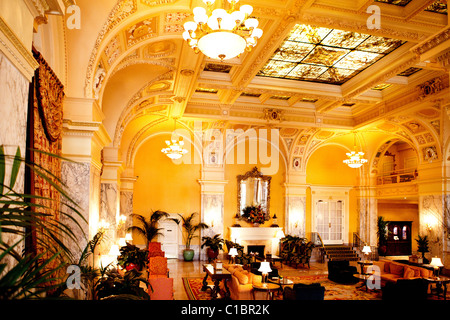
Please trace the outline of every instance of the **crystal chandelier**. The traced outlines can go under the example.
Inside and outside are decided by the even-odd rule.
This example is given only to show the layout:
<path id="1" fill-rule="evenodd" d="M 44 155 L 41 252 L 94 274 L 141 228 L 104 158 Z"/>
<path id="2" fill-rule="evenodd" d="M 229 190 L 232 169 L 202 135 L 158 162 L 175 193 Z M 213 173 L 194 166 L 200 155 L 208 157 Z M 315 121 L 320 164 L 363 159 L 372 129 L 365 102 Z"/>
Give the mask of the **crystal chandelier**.
<path id="1" fill-rule="evenodd" d="M 260 28 L 257 28 L 259 23 L 257 19 L 248 17 L 254 11 L 251 5 L 242 5 L 238 9 L 236 5 L 239 0 L 228 0 L 231 9 L 227 10 L 221 8 L 212 10 L 215 0 L 203 0 L 208 9 L 201 7 L 194 8 L 194 21 L 189 21 L 184 24 L 185 31 L 182 36 L 196 53 L 201 52 L 207 56 L 214 59 L 227 60 L 238 56 L 246 50 L 249 51 L 257 44 L 257 40 L 262 36 L 263 32 Z"/>
<path id="2" fill-rule="evenodd" d="M 185 154 L 189 151 L 183 148 L 184 144 L 184 140 L 179 140 L 179 136 L 173 135 L 171 140 L 166 140 L 165 142 L 167 146 L 160 151 L 167 155 L 170 159 L 174 160 L 179 159 Z M 175 124 L 174 125 L 174 132 L 175 134 L 176 120 L 176 119 L 174 119 Z"/>
<path id="3" fill-rule="evenodd" d="M 356 134 L 355 132 L 354 141 L 354 150 L 349 153 L 346 153 L 348 159 L 342 161 L 346 164 L 351 168 L 358 168 L 362 166 L 364 164 L 368 162 L 368 160 L 364 158 L 363 159 L 364 154 L 365 153 L 361 151 L 357 152 L 356 149 Z"/>
<path id="4" fill-rule="evenodd" d="M 346 154 L 348 157 L 348 159 L 342 161 L 350 167 L 353 168 L 358 168 L 362 166 L 363 164 L 368 162 L 368 160 L 361 157 L 365 156 L 364 155 L 364 153 L 362 152 L 351 151 L 350 153 L 346 153 Z"/>

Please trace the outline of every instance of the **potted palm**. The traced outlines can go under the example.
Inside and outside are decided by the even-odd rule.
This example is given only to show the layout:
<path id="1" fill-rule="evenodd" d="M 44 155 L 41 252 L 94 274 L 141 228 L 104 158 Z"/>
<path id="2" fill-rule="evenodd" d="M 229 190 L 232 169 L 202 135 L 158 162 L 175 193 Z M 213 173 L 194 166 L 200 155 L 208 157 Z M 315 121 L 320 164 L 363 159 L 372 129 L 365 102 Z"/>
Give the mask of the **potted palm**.
<path id="1" fill-rule="evenodd" d="M 387 250 L 388 226 L 389 222 L 385 220 L 384 221 L 384 217 L 380 216 L 377 221 L 377 226 L 378 228 L 377 232 L 378 240 L 378 251 L 379 255 L 383 256 L 386 254 Z"/>
<path id="2" fill-rule="evenodd" d="M 422 263 L 427 264 L 429 263 L 429 260 L 425 258 L 425 253 L 428 252 L 429 252 L 429 240 L 427 235 L 426 234 L 423 238 L 419 235 L 418 234 L 418 238 L 414 240 L 416 240 L 418 247 L 418 252 L 421 252 L 422 254 Z"/>
<path id="3" fill-rule="evenodd" d="M 216 259 L 218 255 L 220 250 L 222 250 L 224 241 L 221 237 L 220 239 L 220 234 L 215 234 L 213 237 L 205 236 L 201 239 L 204 241 L 202 245 L 201 244 L 201 248 L 207 247 L 207 253 L 208 261 L 210 262 Z"/>
<path id="4" fill-rule="evenodd" d="M 148 249 L 150 241 L 151 243 L 158 235 L 162 235 L 161 230 L 163 229 L 158 227 L 158 223 L 161 219 L 169 217 L 169 214 L 163 211 L 158 210 L 153 212 L 152 212 L 148 220 L 144 216 L 137 214 L 131 214 L 132 217 L 135 218 L 140 225 L 135 225 L 128 228 L 128 231 L 135 232 L 143 236 L 146 240 L 146 246 Z"/>
<path id="5" fill-rule="evenodd" d="M 182 227 L 185 231 L 185 248 L 183 251 L 183 256 L 185 261 L 192 261 L 194 257 L 194 250 L 190 248 L 191 242 L 195 237 L 199 236 L 195 234 L 199 230 L 209 228 L 207 224 L 200 222 L 196 224 L 193 222 L 194 218 L 197 213 L 195 212 L 185 217 L 183 215 L 179 214 L 181 221 L 174 218 L 170 219 L 174 221 L 178 224 L 182 221 Z"/>

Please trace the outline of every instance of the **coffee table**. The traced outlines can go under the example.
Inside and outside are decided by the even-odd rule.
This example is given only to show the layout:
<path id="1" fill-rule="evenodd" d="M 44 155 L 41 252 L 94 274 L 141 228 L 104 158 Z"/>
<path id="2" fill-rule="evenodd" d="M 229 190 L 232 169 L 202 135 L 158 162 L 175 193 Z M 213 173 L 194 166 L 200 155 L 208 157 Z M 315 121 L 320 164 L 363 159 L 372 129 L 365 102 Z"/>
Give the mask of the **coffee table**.
<path id="1" fill-rule="evenodd" d="M 216 270 L 211 264 L 204 264 L 203 269 L 206 273 L 203 281 L 203 285 L 201 289 L 202 291 L 206 291 L 207 289 L 211 289 L 211 295 L 212 299 L 218 299 L 218 294 L 220 290 L 220 282 L 223 281 L 225 289 L 225 294 L 224 299 L 230 299 L 230 292 L 228 287 L 227 282 L 231 280 L 231 273 L 225 269 Z M 212 290 L 208 285 L 207 278 L 210 277 L 214 284 Z"/>
<path id="2" fill-rule="evenodd" d="M 255 291 L 259 291 L 266 292 L 268 297 L 272 300 L 274 299 L 274 292 L 279 290 L 280 288 L 281 287 L 277 284 L 271 283 L 256 283 L 252 285 L 252 292 L 253 300 L 257 300 L 255 298 Z"/>

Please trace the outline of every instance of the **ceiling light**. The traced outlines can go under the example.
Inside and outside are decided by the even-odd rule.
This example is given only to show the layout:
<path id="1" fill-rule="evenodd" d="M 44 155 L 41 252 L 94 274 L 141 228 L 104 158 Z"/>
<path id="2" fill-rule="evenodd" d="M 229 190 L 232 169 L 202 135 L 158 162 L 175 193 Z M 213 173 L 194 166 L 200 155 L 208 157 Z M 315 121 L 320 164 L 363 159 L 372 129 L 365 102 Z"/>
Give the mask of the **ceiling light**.
<path id="1" fill-rule="evenodd" d="M 214 59 L 227 60 L 238 56 L 246 50 L 249 51 L 257 44 L 257 40 L 262 36 L 263 32 L 258 26 L 259 22 L 254 18 L 249 18 L 249 15 L 253 12 L 253 8 L 249 5 L 242 5 L 238 9 L 236 5 L 239 0 L 228 0 L 231 9 L 227 10 L 221 8 L 215 9 L 211 8 L 216 0 L 203 0 L 208 9 L 201 7 L 197 7 L 193 9 L 194 17 L 194 21 L 189 21 L 184 24 L 185 31 L 182 36 L 196 53 L 201 52 L 207 56 Z"/>
<path id="2" fill-rule="evenodd" d="M 368 162 L 368 160 L 364 158 L 363 159 L 364 154 L 365 153 L 361 151 L 357 152 L 356 149 L 356 134 L 355 132 L 354 145 L 354 150 L 349 153 L 346 153 L 348 159 L 342 161 L 346 164 L 351 168 L 358 168 L 362 166 L 364 164 Z"/>
<path id="3" fill-rule="evenodd" d="M 179 159 L 185 154 L 189 151 L 183 148 L 184 144 L 184 141 L 179 139 L 175 132 L 176 126 L 176 120 L 174 117 L 174 132 L 172 135 L 172 139 L 170 140 L 166 140 L 165 142 L 167 146 L 160 151 L 167 155 L 170 159 L 175 160 Z"/>

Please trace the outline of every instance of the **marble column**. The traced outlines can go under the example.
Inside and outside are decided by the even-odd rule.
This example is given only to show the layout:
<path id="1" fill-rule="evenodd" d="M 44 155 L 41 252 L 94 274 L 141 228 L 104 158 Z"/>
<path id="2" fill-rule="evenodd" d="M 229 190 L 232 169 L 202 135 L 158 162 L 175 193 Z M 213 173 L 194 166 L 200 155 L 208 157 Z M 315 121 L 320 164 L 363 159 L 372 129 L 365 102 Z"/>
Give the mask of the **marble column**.
<path id="1" fill-rule="evenodd" d="M 0 118 L 0 143 L 4 148 L 5 155 L 14 156 L 17 148 L 19 146 L 22 157 L 25 158 L 26 147 L 27 125 L 29 82 L 13 64 L 8 59 L 0 50 L 0 108 L 2 116 Z M 13 190 L 21 194 L 24 190 L 24 167 L 22 166 L 20 170 Z M 17 236 L 9 233 L 4 233 L 2 239 L 5 243 L 12 244 L 18 241 Z M 11 164 L 8 160 L 6 165 L 6 174 L 3 181 L 10 181 Z M 16 249 L 19 253 L 24 247 L 22 243 Z M 11 258 L 11 265 L 15 262 Z M 10 264 L 8 260 L 6 264 Z"/>
<path id="2" fill-rule="evenodd" d="M 444 231 L 448 225 L 448 217 L 446 217 L 445 210 L 448 205 L 445 201 L 450 199 L 448 195 L 437 194 L 439 195 L 423 195 L 419 196 L 419 235 L 423 236 L 427 235 L 429 239 L 429 248 L 430 252 L 426 255 L 430 261 L 432 257 L 436 257 L 444 258 L 444 248 L 448 248 L 447 244 L 448 240 L 447 232 Z"/>
<path id="3" fill-rule="evenodd" d="M 285 222 L 286 229 L 285 232 L 287 234 L 293 235 L 301 237 L 306 237 L 306 196 L 296 196 L 291 195 L 286 197 L 286 210 L 287 210 Z"/>
<path id="4" fill-rule="evenodd" d="M 206 230 L 202 231 L 202 236 L 208 236 L 212 237 L 216 234 L 220 234 L 222 238 L 225 238 L 224 221 L 224 189 L 228 181 L 223 180 L 224 174 L 223 167 L 218 167 L 212 168 L 204 167 L 202 173 L 202 178 L 198 181 L 201 186 L 201 221 L 207 224 L 210 228 Z M 207 260 L 206 253 L 206 249 L 202 252 L 200 252 L 200 260 Z M 199 252 L 200 248 L 198 248 Z"/>

